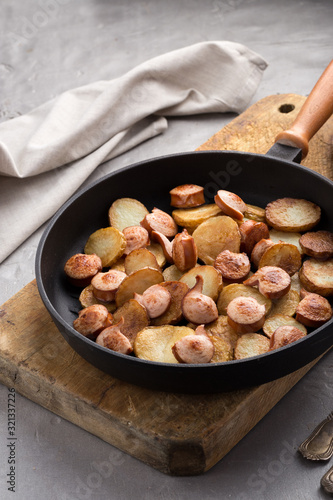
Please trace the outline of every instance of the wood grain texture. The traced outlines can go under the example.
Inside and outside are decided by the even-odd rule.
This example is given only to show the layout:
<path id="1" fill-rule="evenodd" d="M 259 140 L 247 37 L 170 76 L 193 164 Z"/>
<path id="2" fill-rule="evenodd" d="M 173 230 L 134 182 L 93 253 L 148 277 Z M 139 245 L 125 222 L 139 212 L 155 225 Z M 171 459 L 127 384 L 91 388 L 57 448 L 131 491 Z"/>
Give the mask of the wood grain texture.
<path id="1" fill-rule="evenodd" d="M 0 381 L 9 387 L 15 387 L 19 393 L 162 472 L 175 475 L 191 475 L 203 473 L 217 463 L 281 398 L 311 367 L 315 362 L 280 380 L 254 388 L 225 393 L 208 395 L 182 395 L 148 390 L 118 380 L 90 365 L 69 347 L 53 323 L 41 300 L 34 280 L 3 305 L 0 310 Z"/>
<path id="2" fill-rule="evenodd" d="M 233 150 L 265 154 L 273 144 L 278 133 L 288 128 L 295 119 L 307 97 L 294 94 L 282 94 L 265 97 L 256 103 L 215 134 L 207 141 L 196 149 L 199 150 Z M 308 155 L 301 163 L 305 166 L 333 180 L 333 115 L 310 142 Z M 287 111 L 293 107 L 291 112 L 281 112 Z"/>
<path id="3" fill-rule="evenodd" d="M 148 390 L 118 380 L 90 365 L 69 347 L 52 321 L 39 296 L 36 283 L 34 280 L 0 307 L 0 381 L 9 387 L 15 387 L 19 393 L 151 466 L 165 473 L 175 475 L 192 475 L 204 473 L 224 457 L 304 375 L 318 360 L 281 379 L 258 387 L 226 393 L 203 395 L 182 395 Z M 276 110 L 283 104 L 293 103 L 296 114 L 305 97 L 289 95 L 271 96 L 260 101 L 230 123 L 197 149 L 229 149 L 265 153 L 273 143 L 276 133 L 292 121 L 294 112 L 282 113 Z M 333 124 L 330 120 L 310 143 L 310 153 L 304 164 L 332 178 L 332 136 Z"/>

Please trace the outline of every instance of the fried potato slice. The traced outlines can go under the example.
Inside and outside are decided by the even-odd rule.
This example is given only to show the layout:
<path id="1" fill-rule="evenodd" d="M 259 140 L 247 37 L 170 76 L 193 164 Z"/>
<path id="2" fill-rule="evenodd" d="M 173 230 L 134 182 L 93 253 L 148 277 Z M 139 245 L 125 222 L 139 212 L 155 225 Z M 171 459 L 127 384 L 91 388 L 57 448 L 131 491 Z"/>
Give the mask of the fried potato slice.
<path id="1" fill-rule="evenodd" d="M 302 264 L 301 256 L 299 251 L 295 245 L 287 243 L 277 243 L 267 249 L 259 260 L 258 269 L 267 266 L 273 266 L 280 267 L 286 271 L 290 276 L 299 270 Z"/>
<path id="2" fill-rule="evenodd" d="M 282 314 L 278 313 L 268 317 L 265 321 L 263 326 L 263 330 L 265 334 L 268 338 L 271 338 L 277 328 L 281 326 L 290 326 L 295 327 L 302 331 L 303 333 L 307 334 L 307 330 L 305 326 L 298 322 L 295 318 Z"/>
<path id="3" fill-rule="evenodd" d="M 116 309 L 116 305 L 114 301 L 112 302 L 104 302 L 97 299 L 94 294 L 92 285 L 88 285 L 87 287 L 82 290 L 79 297 L 79 301 L 83 309 L 84 308 L 85 308 L 95 304 L 101 304 L 105 306 L 109 312 L 113 313 Z"/>
<path id="4" fill-rule="evenodd" d="M 185 209 L 177 209 L 172 211 L 172 216 L 177 224 L 188 229 L 191 228 L 195 228 L 205 221 L 210 218 L 221 214 L 222 213 L 219 207 L 215 204 L 206 204 L 198 207 Z"/>
<path id="5" fill-rule="evenodd" d="M 242 335 L 238 340 L 236 344 L 234 355 L 235 359 L 242 359 L 251 357 L 259 355 L 268 352 L 270 348 L 270 340 L 266 337 L 260 334 L 254 333 L 248 333 Z"/>
<path id="6" fill-rule="evenodd" d="M 184 273 L 179 270 L 174 264 L 172 264 L 164 269 L 163 272 L 163 276 L 165 281 L 177 281 L 182 277 Z"/>
<path id="7" fill-rule="evenodd" d="M 266 207 L 265 211 L 267 223 L 275 229 L 278 230 L 290 232 L 302 232 L 307 231 L 315 226 L 319 222 L 321 214 L 321 210 L 319 206 L 307 200 L 291 198 L 286 197 L 270 202 Z"/>
<path id="8" fill-rule="evenodd" d="M 299 272 L 297 272 L 291 276 L 291 288 L 292 290 L 296 290 L 299 294 L 303 286 L 299 277 Z"/>
<path id="9" fill-rule="evenodd" d="M 135 293 L 142 294 L 145 290 L 151 286 L 163 282 L 163 277 L 162 272 L 152 268 L 146 267 L 134 272 L 130 275 L 125 278 L 120 285 L 116 293 L 116 297 L 115 299 L 117 307 L 121 306 L 127 301 L 133 298 Z"/>
<path id="10" fill-rule="evenodd" d="M 134 353 L 139 358 L 151 361 L 166 363 L 179 363 L 172 352 L 172 347 L 175 343 L 175 342 L 188 335 L 193 335 L 193 329 L 183 326 L 163 325 L 165 326 L 150 326 L 145 328 L 138 333 L 134 342 Z"/>
<path id="11" fill-rule="evenodd" d="M 149 212 L 145 206 L 142 203 L 135 199 L 129 198 L 119 198 L 113 202 L 110 208 L 108 213 L 110 226 L 112 226 L 120 231 L 122 231 L 125 227 L 134 226 L 138 226 L 142 220 Z"/>
<path id="12" fill-rule="evenodd" d="M 215 349 L 213 357 L 211 361 L 212 363 L 217 362 L 223 362 L 232 360 L 234 356 L 234 351 L 239 335 L 229 324 L 228 321 L 227 316 L 220 315 L 216 320 L 209 324 L 205 325 L 205 329 L 209 337 L 213 344 Z"/>
<path id="13" fill-rule="evenodd" d="M 298 291 L 294 289 L 290 289 L 287 294 L 277 300 L 273 302 L 272 308 L 269 315 L 282 314 L 288 316 L 292 316 L 296 313 L 296 309 L 300 300 L 300 295 Z"/>
<path id="14" fill-rule="evenodd" d="M 174 280 L 174 281 L 171 280 L 160 283 L 160 285 L 168 290 L 171 295 L 171 302 L 169 307 L 167 311 L 159 317 L 151 320 L 151 324 L 155 326 L 171 324 L 177 324 L 181 320 L 183 316 L 182 311 L 182 301 L 184 297 L 189 290 L 188 284 L 178 281 Z"/>
<path id="15" fill-rule="evenodd" d="M 123 272 L 125 272 L 125 255 L 124 255 L 119 258 L 110 266 L 110 270 L 115 270 Z"/>
<path id="16" fill-rule="evenodd" d="M 133 347 L 134 341 L 138 332 L 145 328 L 149 325 L 149 319 L 146 310 L 137 300 L 131 299 L 126 302 L 114 312 L 113 317 L 113 324 L 117 323 L 123 318 L 123 323 L 120 327 L 121 333 L 127 337 Z"/>
<path id="17" fill-rule="evenodd" d="M 272 301 L 264 296 L 255 288 L 241 284 L 231 284 L 224 287 L 222 291 L 219 295 L 217 302 L 217 306 L 219 314 L 226 316 L 227 312 L 227 307 L 233 299 L 241 296 L 246 297 L 252 297 L 256 299 L 259 304 L 264 304 L 265 306 L 266 315 L 268 314 L 272 306 Z"/>
<path id="18" fill-rule="evenodd" d="M 297 232 L 293 233 L 284 231 L 279 231 L 275 229 L 271 229 L 269 233 L 269 239 L 273 241 L 274 243 L 278 243 L 282 242 L 292 244 L 296 246 L 302 256 L 303 251 L 302 249 L 299 241 L 301 237 L 301 234 Z"/>
<path id="19" fill-rule="evenodd" d="M 198 257 L 206 264 L 213 265 L 218 254 L 225 250 L 229 250 L 236 253 L 240 251 L 240 235 L 237 223 L 230 216 L 216 216 L 207 220 L 198 226 L 193 233 L 193 237 L 198 251 Z"/>
<path id="20" fill-rule="evenodd" d="M 109 267 L 121 257 L 126 246 L 126 238 L 119 230 L 113 227 L 108 227 L 99 229 L 90 235 L 84 248 L 84 252 L 87 254 L 97 254 L 101 259 L 103 267 Z"/>
<path id="21" fill-rule="evenodd" d="M 147 267 L 161 271 L 161 269 L 154 254 L 146 248 L 141 248 L 131 251 L 126 257 L 124 262 L 125 270 L 126 274 L 129 275 L 135 272 L 140 269 Z"/>
<path id="22" fill-rule="evenodd" d="M 196 283 L 196 276 L 198 275 L 202 276 L 203 280 L 203 288 L 202 293 L 210 297 L 215 301 L 217 300 L 219 294 L 223 287 L 223 283 L 221 274 L 211 265 L 200 265 L 191 269 L 180 277 L 179 281 L 187 284 L 189 288 L 193 288 Z"/>
<path id="23" fill-rule="evenodd" d="M 305 289 L 310 292 L 316 293 L 323 296 L 329 296 L 333 295 L 333 258 L 328 260 L 324 261 L 317 260 L 313 258 L 310 258 L 304 262 L 299 272 L 300 280 Z"/>
<path id="24" fill-rule="evenodd" d="M 162 248 L 160 244 L 156 242 L 151 242 L 147 249 L 148 250 L 155 255 L 158 264 L 162 269 L 166 264 L 166 259 Z"/>
<path id="25" fill-rule="evenodd" d="M 247 219 L 253 220 L 259 222 L 266 222 L 265 209 L 254 205 L 248 204 L 246 204 L 246 209 L 244 213 L 244 217 Z"/>
<path id="26" fill-rule="evenodd" d="M 300 245 L 304 253 L 309 256 L 319 259 L 325 260 L 333 257 L 333 232 L 325 231 L 321 231 L 304 233 L 300 240 Z"/>

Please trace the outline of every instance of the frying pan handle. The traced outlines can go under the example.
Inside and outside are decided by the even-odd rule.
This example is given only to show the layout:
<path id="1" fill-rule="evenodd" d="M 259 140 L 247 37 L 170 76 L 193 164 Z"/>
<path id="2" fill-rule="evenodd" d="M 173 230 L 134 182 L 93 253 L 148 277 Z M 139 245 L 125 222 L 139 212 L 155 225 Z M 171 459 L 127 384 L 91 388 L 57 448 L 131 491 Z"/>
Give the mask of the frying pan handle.
<path id="1" fill-rule="evenodd" d="M 333 60 L 332 60 L 319 79 L 302 107 L 297 117 L 294 122 L 288 130 L 280 132 L 276 137 L 275 142 L 289 146 L 296 147 L 302 150 L 303 159 L 308 153 L 308 142 L 329 118 L 333 112 Z"/>

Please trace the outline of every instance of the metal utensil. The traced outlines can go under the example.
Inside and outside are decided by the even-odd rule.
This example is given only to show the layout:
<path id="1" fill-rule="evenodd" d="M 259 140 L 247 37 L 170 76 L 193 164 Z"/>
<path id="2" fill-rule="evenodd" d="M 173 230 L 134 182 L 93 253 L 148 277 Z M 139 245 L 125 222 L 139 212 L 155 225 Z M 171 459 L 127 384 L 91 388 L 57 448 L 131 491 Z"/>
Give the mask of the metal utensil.
<path id="1" fill-rule="evenodd" d="M 324 489 L 325 491 L 329 493 L 333 493 L 333 467 L 331 467 L 325 474 L 322 478 L 321 481 L 321 485 Z"/>
<path id="2" fill-rule="evenodd" d="M 299 447 L 300 453 L 306 458 L 312 460 L 327 460 L 331 458 L 333 454 L 333 410 L 313 431 L 310 435 Z M 330 480 L 331 488 L 333 488 L 333 469 L 331 469 L 331 474 L 327 476 L 327 473 L 324 477 L 326 482 Z"/>

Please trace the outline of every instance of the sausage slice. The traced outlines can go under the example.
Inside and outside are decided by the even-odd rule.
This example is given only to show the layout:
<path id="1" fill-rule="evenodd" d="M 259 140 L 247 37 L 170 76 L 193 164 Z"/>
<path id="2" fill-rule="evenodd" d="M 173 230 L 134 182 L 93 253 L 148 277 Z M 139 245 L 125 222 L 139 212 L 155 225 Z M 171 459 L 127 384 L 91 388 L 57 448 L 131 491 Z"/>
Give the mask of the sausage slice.
<path id="1" fill-rule="evenodd" d="M 95 254 L 86 254 L 78 253 L 69 258 L 64 266 L 64 270 L 68 278 L 69 282 L 75 286 L 81 287 L 85 287 L 89 285 L 92 279 L 98 272 L 102 270 L 102 262 L 99 256 Z"/>
<path id="2" fill-rule="evenodd" d="M 172 351 L 176 359 L 181 363 L 191 363 L 195 364 L 202 363 L 209 363 L 214 355 L 214 345 L 210 340 L 207 335 L 199 334 L 192 334 L 184 337 L 177 341 L 172 347 Z"/>
<path id="3" fill-rule="evenodd" d="M 322 325 L 328 321 L 332 316 L 332 309 L 330 304 L 326 298 L 319 295 L 315 293 L 308 293 L 300 302 L 296 310 L 296 320 L 305 325 L 311 327 L 318 327 Z"/>
<path id="4" fill-rule="evenodd" d="M 79 311 L 78 318 L 74 319 L 73 325 L 74 329 L 83 335 L 94 340 L 102 330 L 112 325 L 112 316 L 104 305 L 98 304 L 93 305 Z"/>
<path id="5" fill-rule="evenodd" d="M 172 237 L 176 235 L 178 231 L 178 227 L 174 220 L 170 215 L 163 211 L 157 208 L 154 208 L 151 213 L 147 214 L 144 218 L 140 223 L 151 235 L 151 231 L 157 231 L 163 234 L 167 237 Z"/>
<path id="6" fill-rule="evenodd" d="M 243 220 L 243 216 L 245 211 L 246 211 L 247 207 L 245 203 L 239 196 L 234 193 L 224 190 L 219 190 L 215 196 L 214 200 L 216 204 L 222 211 L 222 212 L 231 217 L 239 220 Z"/>
<path id="7" fill-rule="evenodd" d="M 171 190 L 169 194 L 171 195 L 171 206 L 181 208 L 190 208 L 199 206 L 205 204 L 204 193 L 204 188 L 200 186 L 193 184 L 185 184 L 176 187 Z"/>
<path id="8" fill-rule="evenodd" d="M 259 222 L 252 220 L 247 220 L 240 225 L 239 229 L 241 237 L 241 241 L 240 250 L 246 252 L 250 257 L 254 247 L 260 240 L 265 239 L 269 239 L 269 230 L 267 225 L 263 222 Z"/>
<path id="9" fill-rule="evenodd" d="M 111 270 L 104 273 L 101 272 L 96 274 L 91 281 L 94 296 L 98 299 L 106 302 L 110 302 L 115 299 L 115 295 L 121 283 L 127 276 L 124 272 L 116 270 Z"/>
<path id="10" fill-rule="evenodd" d="M 299 241 L 300 246 L 305 254 L 316 259 L 325 260 L 333 257 L 333 232 L 325 231 L 321 231 L 313 232 L 308 232 L 302 235 Z"/>
<path id="11" fill-rule="evenodd" d="M 141 226 L 130 226 L 123 229 L 123 233 L 126 239 L 126 246 L 124 251 L 124 255 L 128 255 L 132 250 L 137 249 L 148 246 L 150 242 L 148 230 Z"/>
<path id="12" fill-rule="evenodd" d="M 214 263 L 214 267 L 221 273 L 223 279 L 231 283 L 241 283 L 246 277 L 249 273 L 251 265 L 250 266 L 250 261 L 246 253 L 238 253 L 232 252 L 228 250 L 224 250 L 217 256 Z"/>
<path id="13" fill-rule="evenodd" d="M 256 271 L 252 276 L 243 282 L 244 285 L 253 286 L 258 286 L 259 291 L 266 297 L 270 299 L 277 299 L 287 294 L 290 288 L 291 284 L 291 279 L 288 273 L 281 268 L 273 266 L 265 266 Z"/>
<path id="14" fill-rule="evenodd" d="M 257 300 L 252 297 L 247 297 L 239 296 L 230 302 L 227 307 L 228 322 L 233 329 L 239 333 L 243 334 L 244 333 L 257 332 L 263 326 L 265 319 L 265 306 L 257 302 Z"/>
<path id="15" fill-rule="evenodd" d="M 304 332 L 297 328 L 289 325 L 284 325 L 286 326 L 281 326 L 276 329 L 271 338 L 270 343 L 270 350 L 274 350 L 287 345 L 300 339 L 307 335 Z"/>
<path id="16" fill-rule="evenodd" d="M 129 340 L 120 330 L 120 328 L 124 322 L 122 317 L 121 320 L 116 324 L 104 329 L 98 336 L 96 339 L 96 343 L 102 346 L 117 352 L 124 354 L 130 354 L 133 350 L 132 346 Z"/>

